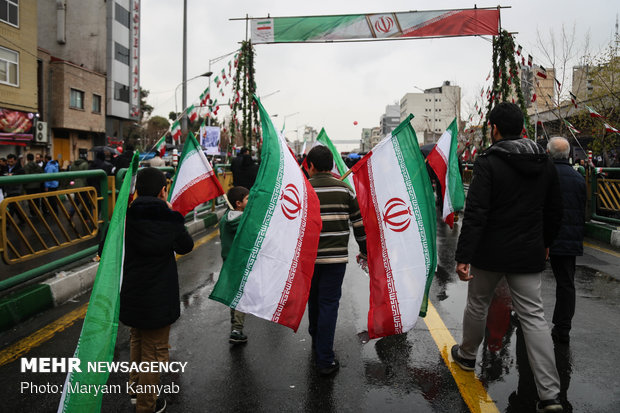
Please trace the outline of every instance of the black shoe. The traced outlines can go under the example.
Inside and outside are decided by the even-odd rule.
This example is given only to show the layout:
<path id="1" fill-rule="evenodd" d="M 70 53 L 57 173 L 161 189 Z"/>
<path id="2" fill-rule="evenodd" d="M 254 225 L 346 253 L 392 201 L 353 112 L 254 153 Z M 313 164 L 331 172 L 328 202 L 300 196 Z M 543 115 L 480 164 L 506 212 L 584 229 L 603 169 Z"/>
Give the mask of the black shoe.
<path id="1" fill-rule="evenodd" d="M 456 344 L 451 348 L 451 354 L 454 362 L 462 369 L 468 371 L 475 371 L 475 366 L 476 360 L 465 359 L 458 354 L 459 346 L 460 345 Z"/>
<path id="2" fill-rule="evenodd" d="M 321 376 L 328 376 L 334 373 L 339 370 L 340 366 L 338 360 L 334 359 L 334 360 L 330 366 L 326 367 L 320 367 L 319 366 L 318 371 Z"/>
<path id="3" fill-rule="evenodd" d="M 537 413 L 563 412 L 563 407 L 558 399 L 552 399 L 548 400 L 542 400 L 537 402 L 536 409 Z"/>
<path id="4" fill-rule="evenodd" d="M 248 340 L 247 336 L 242 333 L 242 331 L 234 330 L 233 330 L 230 335 L 229 340 L 230 343 L 237 344 L 242 343 L 246 343 Z"/>

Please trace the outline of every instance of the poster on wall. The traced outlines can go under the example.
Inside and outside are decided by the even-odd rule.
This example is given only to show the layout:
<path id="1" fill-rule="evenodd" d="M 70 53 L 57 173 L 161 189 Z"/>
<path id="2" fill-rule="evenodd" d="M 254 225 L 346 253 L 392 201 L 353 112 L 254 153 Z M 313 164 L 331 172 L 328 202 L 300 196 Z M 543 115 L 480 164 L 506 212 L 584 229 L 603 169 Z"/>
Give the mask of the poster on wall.
<path id="1" fill-rule="evenodd" d="M 214 126 L 204 126 L 200 128 L 200 143 L 201 147 L 205 149 L 208 155 L 214 155 L 219 154 L 220 127 Z"/>
<path id="2" fill-rule="evenodd" d="M 32 135 L 32 130 L 34 117 L 33 113 L 17 111 L 6 109 L 0 109 L 0 133 L 5 134 L 27 134 Z"/>

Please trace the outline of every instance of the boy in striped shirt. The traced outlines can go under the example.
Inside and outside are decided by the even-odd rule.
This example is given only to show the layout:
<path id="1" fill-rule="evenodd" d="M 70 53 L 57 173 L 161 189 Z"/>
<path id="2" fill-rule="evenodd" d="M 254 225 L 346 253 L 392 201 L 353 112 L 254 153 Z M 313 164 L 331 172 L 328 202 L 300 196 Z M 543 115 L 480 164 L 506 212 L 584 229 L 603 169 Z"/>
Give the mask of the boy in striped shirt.
<path id="1" fill-rule="evenodd" d="M 307 155 L 308 173 L 310 177 L 310 182 L 318 196 L 321 208 L 322 227 L 308 303 L 309 325 L 309 332 L 312 338 L 312 347 L 316 354 L 316 363 L 320 375 L 330 375 L 339 369 L 339 363 L 335 358 L 333 344 L 342 284 L 348 259 L 349 222 L 353 227 L 354 236 L 359 246 L 361 258 L 366 257 L 366 237 L 359 207 L 355 194 L 347 184 L 333 177 L 330 172 L 333 167 L 333 156 L 328 147 L 320 145 L 313 148 Z"/>

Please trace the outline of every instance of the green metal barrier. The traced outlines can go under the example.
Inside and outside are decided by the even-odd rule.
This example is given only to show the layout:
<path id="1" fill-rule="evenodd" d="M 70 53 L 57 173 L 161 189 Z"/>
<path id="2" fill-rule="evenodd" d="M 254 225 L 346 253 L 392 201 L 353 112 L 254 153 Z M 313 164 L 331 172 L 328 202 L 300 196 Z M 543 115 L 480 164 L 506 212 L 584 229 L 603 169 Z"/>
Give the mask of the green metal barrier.
<path id="1" fill-rule="evenodd" d="M 606 212 L 620 217 L 620 179 L 608 179 L 599 175 L 600 172 L 604 173 L 609 172 L 616 172 L 620 174 L 620 168 L 590 168 L 589 171 L 591 182 L 590 181 L 591 201 L 591 218 L 597 220 L 614 224 L 620 224 L 620 219 L 599 214 L 599 212 Z"/>
<path id="2" fill-rule="evenodd" d="M 102 170 L 89 170 L 83 171 L 62 172 L 50 174 L 46 173 L 9 176 L 4 176 L 0 177 L 0 187 L 19 185 L 36 182 L 55 181 L 70 180 L 82 178 L 97 178 L 99 181 L 100 196 L 96 199 L 101 200 L 101 220 L 98 220 L 100 233 L 104 234 L 108 224 L 108 185 L 106 173 Z M 43 274 L 54 270 L 67 264 L 96 253 L 97 247 L 91 247 L 72 255 L 50 262 L 36 268 L 0 281 L 0 291 L 2 291 Z M 1 220 L 2 229 L 1 233 L 6 234 L 7 218 Z M 9 204 L 10 197 L 2 201 L 2 205 Z M 51 194 L 56 191 L 50 191 Z"/>

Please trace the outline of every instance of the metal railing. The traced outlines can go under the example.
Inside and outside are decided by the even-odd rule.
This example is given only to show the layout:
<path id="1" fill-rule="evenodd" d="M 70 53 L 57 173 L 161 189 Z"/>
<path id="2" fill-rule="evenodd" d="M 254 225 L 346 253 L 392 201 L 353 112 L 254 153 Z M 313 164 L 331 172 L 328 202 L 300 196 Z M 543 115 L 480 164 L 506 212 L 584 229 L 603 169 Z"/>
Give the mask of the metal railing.
<path id="1" fill-rule="evenodd" d="M 39 183 L 47 181 L 60 181 L 93 178 L 99 181 L 99 196 L 96 196 L 94 187 L 87 187 L 5 198 L 0 204 L 0 243 L 5 264 L 12 264 L 30 259 L 94 238 L 98 233 L 106 230 L 108 223 L 108 182 L 106 173 L 102 170 L 81 171 L 5 176 L 0 177 L 0 187 L 4 188 L 31 183 Z M 71 255 L 48 262 L 20 274 L 15 275 L 0 281 L 0 292 L 78 260 L 95 254 L 98 246 L 91 246 Z M 46 245 L 51 251 L 42 251 L 40 245 Z"/>
<path id="2" fill-rule="evenodd" d="M 614 224 L 620 224 L 620 179 L 609 179 L 603 174 L 610 173 L 614 173 L 620 175 L 620 168 L 597 168 L 589 170 L 590 178 L 591 204 L 592 213 L 591 218 L 597 220 Z"/>

